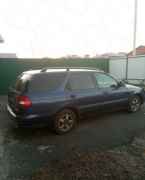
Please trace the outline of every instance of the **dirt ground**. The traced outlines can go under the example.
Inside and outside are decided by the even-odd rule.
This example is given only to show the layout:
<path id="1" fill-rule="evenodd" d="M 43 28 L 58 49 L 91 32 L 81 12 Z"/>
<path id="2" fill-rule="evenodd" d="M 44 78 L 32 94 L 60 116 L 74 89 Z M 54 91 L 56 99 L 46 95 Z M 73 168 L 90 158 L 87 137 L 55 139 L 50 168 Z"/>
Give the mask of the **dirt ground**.
<path id="1" fill-rule="evenodd" d="M 110 150 L 102 152 L 89 152 L 81 153 L 75 149 L 74 152 L 65 159 L 61 161 L 55 161 L 52 163 L 40 169 L 33 175 L 32 180 L 61 180 L 65 179 L 70 180 L 68 179 L 79 180 L 134 180 L 144 180 L 145 178 L 145 133 L 144 133 L 139 136 L 134 138 L 131 143 L 125 146 L 121 146 L 117 148 Z"/>
<path id="2" fill-rule="evenodd" d="M 23 129 L 15 128 L 13 123 L 8 116 L 6 110 L 6 97 L 0 97 L 0 172 L 0 180 L 46 180 L 77 179 L 81 180 L 90 179 L 108 180 L 113 179 L 127 179 L 127 180 L 131 179 L 144 180 L 144 171 L 145 167 L 144 163 L 145 149 L 145 138 L 143 134 L 145 131 L 145 106 L 138 112 L 134 114 L 130 114 L 124 111 L 107 113 L 101 113 L 91 117 L 85 117 L 79 122 L 77 127 L 71 132 L 62 136 L 55 135 L 48 128 L 36 129 Z M 142 133 L 142 135 L 138 135 Z"/>

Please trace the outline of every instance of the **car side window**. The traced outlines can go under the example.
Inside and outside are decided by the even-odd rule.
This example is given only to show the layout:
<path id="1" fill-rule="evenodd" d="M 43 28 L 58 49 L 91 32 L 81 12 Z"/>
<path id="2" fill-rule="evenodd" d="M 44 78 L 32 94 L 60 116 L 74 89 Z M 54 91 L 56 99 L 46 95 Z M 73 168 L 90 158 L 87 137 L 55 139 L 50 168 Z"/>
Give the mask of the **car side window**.
<path id="1" fill-rule="evenodd" d="M 70 74 L 69 80 L 68 81 L 66 85 L 66 89 L 71 90 L 79 90 L 92 89 L 96 87 L 93 77 L 90 73 L 85 73 L 81 72 L 83 73 L 74 73 Z"/>
<path id="2" fill-rule="evenodd" d="M 98 73 L 94 75 L 96 76 L 95 77 L 98 87 L 102 88 L 117 87 L 117 85 L 118 85 L 116 80 L 110 76 L 102 73 Z"/>
<path id="3" fill-rule="evenodd" d="M 55 90 L 59 87 L 60 87 L 64 80 L 66 76 L 66 73 L 61 72 L 59 73 L 42 73 L 34 76 L 30 82 L 29 85 L 29 92 L 42 92 L 50 90 Z"/>

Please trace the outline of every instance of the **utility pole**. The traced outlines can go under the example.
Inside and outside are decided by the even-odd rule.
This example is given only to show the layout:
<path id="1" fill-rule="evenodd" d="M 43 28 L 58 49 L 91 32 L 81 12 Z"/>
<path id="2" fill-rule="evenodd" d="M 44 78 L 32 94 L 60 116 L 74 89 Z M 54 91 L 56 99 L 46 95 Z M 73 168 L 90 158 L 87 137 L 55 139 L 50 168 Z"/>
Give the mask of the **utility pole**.
<path id="1" fill-rule="evenodd" d="M 138 0 L 133 0 L 135 1 L 134 4 L 134 33 L 133 37 L 134 35 L 133 40 L 133 56 L 136 56 L 136 41 L 137 27 L 137 22 L 138 8 Z"/>
<path id="2" fill-rule="evenodd" d="M 0 35 L 0 43 L 3 43 L 4 41 L 3 37 Z"/>

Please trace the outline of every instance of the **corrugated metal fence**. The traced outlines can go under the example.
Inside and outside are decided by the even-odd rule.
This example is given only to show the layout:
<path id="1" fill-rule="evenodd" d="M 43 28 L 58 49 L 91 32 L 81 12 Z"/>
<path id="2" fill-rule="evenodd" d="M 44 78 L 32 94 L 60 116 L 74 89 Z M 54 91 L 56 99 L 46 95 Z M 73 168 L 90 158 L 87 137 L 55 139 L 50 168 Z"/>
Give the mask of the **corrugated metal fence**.
<path id="1" fill-rule="evenodd" d="M 0 94 L 6 94 L 8 90 L 8 88 L 20 73 L 27 70 L 32 69 L 36 69 L 46 67 L 70 66 L 71 67 L 92 67 L 104 70 L 106 72 L 110 71 L 109 70 L 109 63 L 108 59 L 99 59 L 93 58 L 89 59 L 85 59 L 79 58 L 81 59 L 0 59 Z"/>
<path id="2" fill-rule="evenodd" d="M 110 58 L 109 65 L 109 72 L 116 77 L 118 77 L 120 79 L 145 79 L 145 56 L 138 56 L 134 57 L 114 57 Z"/>

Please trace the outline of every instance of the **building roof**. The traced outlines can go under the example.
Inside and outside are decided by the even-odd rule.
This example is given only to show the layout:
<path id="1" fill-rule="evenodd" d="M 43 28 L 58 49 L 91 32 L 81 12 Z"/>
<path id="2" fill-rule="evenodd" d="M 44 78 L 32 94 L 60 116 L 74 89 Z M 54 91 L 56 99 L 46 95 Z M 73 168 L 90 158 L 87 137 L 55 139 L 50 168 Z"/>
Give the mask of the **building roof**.
<path id="1" fill-rule="evenodd" d="M 136 55 L 145 55 L 145 46 L 141 45 L 140 46 L 136 48 Z M 132 56 L 133 55 L 133 51 L 132 51 L 128 53 L 128 56 Z"/>

